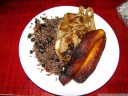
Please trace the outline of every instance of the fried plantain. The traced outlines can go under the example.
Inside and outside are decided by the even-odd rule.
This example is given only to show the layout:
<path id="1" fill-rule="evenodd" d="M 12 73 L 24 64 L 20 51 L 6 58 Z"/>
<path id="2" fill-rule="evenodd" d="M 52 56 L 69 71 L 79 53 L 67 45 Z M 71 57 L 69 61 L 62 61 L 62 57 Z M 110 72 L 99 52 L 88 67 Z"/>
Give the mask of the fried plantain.
<path id="1" fill-rule="evenodd" d="M 100 29 L 98 30 L 94 30 L 85 34 L 85 35 L 82 39 L 82 40 L 77 47 L 75 51 L 74 51 L 70 61 L 68 65 L 67 65 L 62 73 L 59 78 L 60 82 L 64 85 L 71 81 L 71 79 L 75 78 L 73 79 L 78 82 L 80 81 L 76 79 L 78 78 L 77 76 L 79 76 L 77 72 L 84 74 L 83 72 L 85 71 L 79 71 L 81 68 L 81 70 L 83 69 L 87 69 L 83 67 L 86 65 L 83 65 L 87 58 L 89 58 L 88 56 L 92 55 L 91 56 L 92 58 L 94 54 L 92 53 L 90 54 L 91 51 L 95 44 L 97 45 L 97 43 L 96 42 L 103 38 L 105 38 L 105 34 L 104 30 Z M 75 76 L 75 74 L 76 74 L 78 75 Z"/>

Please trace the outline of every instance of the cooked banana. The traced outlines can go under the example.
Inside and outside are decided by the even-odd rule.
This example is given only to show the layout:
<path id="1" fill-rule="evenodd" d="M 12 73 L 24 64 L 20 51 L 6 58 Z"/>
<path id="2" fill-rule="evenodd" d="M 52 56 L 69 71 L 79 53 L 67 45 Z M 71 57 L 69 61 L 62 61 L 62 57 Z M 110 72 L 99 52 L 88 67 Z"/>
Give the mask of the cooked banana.
<path id="1" fill-rule="evenodd" d="M 105 37 L 105 32 L 101 29 L 97 30 L 95 30 L 85 34 L 85 35 L 82 40 L 77 47 L 73 54 L 70 62 L 66 67 L 64 71 L 62 73 L 59 78 L 60 82 L 64 85 L 68 83 L 69 81 L 75 77 L 76 82 L 78 80 L 76 79 L 78 75 L 75 76 L 75 75 L 80 68 L 81 70 L 81 67 L 84 63 L 86 59 L 90 53 L 90 51 L 97 41 L 101 40 L 100 39 Z M 94 56 L 92 55 L 91 55 L 92 57 Z"/>
<path id="2" fill-rule="evenodd" d="M 92 31 L 86 34 L 82 40 L 82 43 L 81 41 L 77 48 L 74 52 L 72 56 L 71 61 L 65 69 L 64 72 L 65 70 L 66 75 L 71 76 L 73 76 L 78 70 L 84 62 L 86 58 L 87 57 L 90 50 L 95 43 L 105 35 L 105 32 L 102 30 L 94 30 L 96 31 Z"/>
<path id="3" fill-rule="evenodd" d="M 59 81 L 60 81 L 62 85 L 65 85 L 69 83 L 72 79 L 72 77 L 70 77 L 65 74 L 61 74 L 59 77 Z"/>
<path id="4" fill-rule="evenodd" d="M 73 78 L 76 82 L 81 83 L 83 83 L 94 71 L 97 65 L 103 51 L 105 46 L 106 38 L 101 38 L 101 39 L 97 41 L 90 51 L 89 54 L 85 60 L 83 64 L 74 76 Z"/>

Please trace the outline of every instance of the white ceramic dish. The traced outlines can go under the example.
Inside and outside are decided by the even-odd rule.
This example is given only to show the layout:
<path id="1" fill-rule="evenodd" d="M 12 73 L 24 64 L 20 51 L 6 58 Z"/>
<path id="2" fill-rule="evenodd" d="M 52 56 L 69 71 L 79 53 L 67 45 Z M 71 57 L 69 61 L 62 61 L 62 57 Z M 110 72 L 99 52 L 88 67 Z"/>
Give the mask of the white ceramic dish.
<path id="1" fill-rule="evenodd" d="M 62 85 L 59 81 L 59 80 L 56 81 L 57 76 L 53 75 L 51 76 L 46 76 L 47 73 L 46 72 L 42 72 L 42 74 L 38 69 L 37 64 L 38 64 L 37 60 L 34 55 L 31 58 L 30 51 L 33 47 L 33 43 L 29 40 L 27 39 L 28 33 L 32 32 L 33 30 L 34 23 L 36 18 L 40 19 L 40 16 L 43 16 L 44 12 L 48 17 L 49 18 L 57 16 L 62 17 L 65 13 L 69 12 L 76 13 L 78 12 L 78 7 L 68 6 L 58 6 L 60 7 L 55 7 L 42 12 L 33 18 L 28 24 L 22 33 L 19 45 L 19 55 L 22 66 L 25 72 L 30 79 L 38 86 L 44 90 L 53 94 L 60 95 L 67 95 L 71 96 L 76 95 L 81 95 L 90 93 L 98 89 L 104 85 L 111 77 L 115 71 L 118 64 L 119 56 L 119 47 L 118 42 L 113 30 L 112 29 L 106 21 L 96 14 L 94 16 L 96 17 L 94 17 L 97 29 L 103 29 L 106 33 L 107 40 L 105 49 L 100 60 L 96 69 L 93 73 L 83 84 L 79 84 L 73 81 L 72 81 L 68 84 L 65 86 Z M 33 26 L 32 24 L 33 22 Z"/>

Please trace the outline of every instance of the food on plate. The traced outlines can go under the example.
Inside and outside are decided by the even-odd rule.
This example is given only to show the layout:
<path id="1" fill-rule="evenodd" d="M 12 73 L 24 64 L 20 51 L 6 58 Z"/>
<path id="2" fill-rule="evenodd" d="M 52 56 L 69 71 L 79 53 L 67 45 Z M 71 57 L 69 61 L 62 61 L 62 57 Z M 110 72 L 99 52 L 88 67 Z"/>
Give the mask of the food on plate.
<path id="1" fill-rule="evenodd" d="M 44 17 L 40 18 L 43 20 L 35 19 L 34 32 L 28 34 L 28 38 L 34 43 L 33 48 L 34 49 L 30 50 L 30 54 L 35 54 L 35 56 L 39 62 L 40 63 L 36 65 L 42 66 L 41 70 L 45 69 L 49 75 L 52 74 L 59 75 L 63 69 L 63 67 L 68 63 L 62 60 L 56 55 L 55 49 L 54 45 L 55 46 L 56 38 L 56 36 L 57 38 L 56 33 L 58 29 L 59 22 L 61 21 L 61 18 L 58 17 L 49 19 L 48 18 L 44 16 Z M 72 46 L 70 46 L 70 50 L 67 52 L 70 52 L 71 54 Z"/>
<path id="2" fill-rule="evenodd" d="M 103 51 L 105 46 L 106 40 L 105 32 L 103 30 L 99 29 L 100 30 L 94 30 L 85 34 L 80 43 L 74 52 L 72 56 L 71 60 L 68 65 L 67 65 L 65 69 L 59 77 L 60 82 L 64 85 L 68 83 L 71 79 L 73 79 L 77 82 L 79 83 L 83 83 L 92 73 L 96 67 L 101 55 Z"/>
<path id="3" fill-rule="evenodd" d="M 60 57 L 58 58 L 60 58 L 65 61 L 69 61 L 71 59 L 71 55 L 67 54 L 62 54 L 64 53 L 68 50 L 69 46 L 69 45 L 73 44 L 74 46 L 74 51 L 75 49 L 80 42 L 82 38 L 85 34 L 86 33 L 93 30 L 96 30 L 94 19 L 94 13 L 92 8 L 90 7 L 87 8 L 85 12 L 85 10 L 84 7 L 80 6 L 79 8 L 79 12 L 77 13 L 68 13 L 64 14 L 64 16 L 59 24 L 57 34 L 57 39 L 55 45 L 56 54 Z"/>
<path id="4" fill-rule="evenodd" d="M 34 32 L 28 34 L 28 38 L 34 43 L 33 48 L 34 49 L 30 50 L 30 54 L 34 53 L 39 62 L 38 66 L 39 65 L 49 73 L 49 75 L 54 74 L 59 76 L 59 81 L 64 85 L 68 84 L 72 79 L 78 83 L 82 83 L 92 74 L 96 67 L 104 49 L 106 41 L 106 35 L 103 29 L 99 29 L 97 30 L 95 25 L 94 18 L 94 14 L 93 9 L 89 6 L 86 10 L 84 7 L 80 6 L 79 8 L 79 12 L 77 13 L 67 13 L 62 17 L 57 17 L 49 19 L 46 17 L 41 17 L 42 20 L 36 19 L 35 20 Z"/>
<path id="5" fill-rule="evenodd" d="M 82 83 L 92 74 L 96 67 L 100 58 L 105 46 L 106 41 L 106 37 L 102 37 L 104 38 L 99 39 L 91 49 L 90 52 L 87 57 L 83 64 L 75 75 L 73 79 L 77 82 L 80 83 Z"/>

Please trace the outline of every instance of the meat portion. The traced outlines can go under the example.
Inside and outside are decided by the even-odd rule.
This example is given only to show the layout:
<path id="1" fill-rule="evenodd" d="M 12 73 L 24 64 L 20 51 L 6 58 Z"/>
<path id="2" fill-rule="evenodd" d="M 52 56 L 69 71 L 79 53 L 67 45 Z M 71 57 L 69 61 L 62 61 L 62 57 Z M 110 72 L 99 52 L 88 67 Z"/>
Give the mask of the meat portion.
<path id="1" fill-rule="evenodd" d="M 79 82 L 78 77 L 80 76 L 84 78 L 86 77 L 84 76 L 79 74 L 86 74 L 87 70 L 89 72 L 89 71 L 94 71 L 91 69 L 95 69 L 96 66 L 95 65 L 99 62 L 97 61 L 101 58 L 97 58 L 100 57 L 102 52 L 104 48 L 105 42 L 102 41 L 106 41 L 105 32 L 101 29 L 97 30 L 95 30 L 90 32 L 86 34 L 85 35 L 80 43 L 77 47 L 73 54 L 70 62 L 66 67 L 64 71 L 62 73 L 59 78 L 60 82 L 64 85 L 68 83 L 71 79 L 73 79 L 78 82 Z M 94 59 L 94 63 L 92 62 L 91 64 L 92 59 L 89 58 L 93 58 Z M 96 43 L 100 41 L 102 43 L 98 44 Z M 87 67 L 84 65 L 88 65 L 89 68 L 85 68 Z M 85 79 L 83 81 L 83 78 L 81 82 L 83 82 Z M 84 63 L 88 62 L 87 63 L 87 64 Z M 91 74 L 87 75 L 89 76 Z M 103 40 L 101 39 L 104 38 Z M 102 51 L 100 52 L 97 51 Z M 88 61 L 85 60 L 90 60 Z M 94 50 L 93 48 L 94 46 Z M 80 73 L 77 73 L 78 72 Z M 90 72 L 91 73 L 93 72 Z"/>

